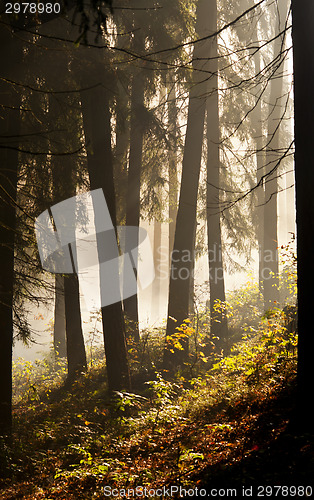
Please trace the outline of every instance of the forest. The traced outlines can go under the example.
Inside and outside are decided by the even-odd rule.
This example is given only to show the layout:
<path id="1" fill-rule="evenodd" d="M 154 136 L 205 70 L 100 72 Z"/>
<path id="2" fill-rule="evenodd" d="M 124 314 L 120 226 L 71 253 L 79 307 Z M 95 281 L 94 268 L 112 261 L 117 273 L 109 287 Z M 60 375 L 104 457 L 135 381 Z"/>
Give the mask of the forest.
<path id="1" fill-rule="evenodd" d="M 308 0 L 46 0 L 30 2 L 0 0 L 0 340 L 0 499 L 61 499 L 231 497 L 309 497 L 314 496 L 313 383 L 314 224 L 313 163 L 314 1 Z"/>

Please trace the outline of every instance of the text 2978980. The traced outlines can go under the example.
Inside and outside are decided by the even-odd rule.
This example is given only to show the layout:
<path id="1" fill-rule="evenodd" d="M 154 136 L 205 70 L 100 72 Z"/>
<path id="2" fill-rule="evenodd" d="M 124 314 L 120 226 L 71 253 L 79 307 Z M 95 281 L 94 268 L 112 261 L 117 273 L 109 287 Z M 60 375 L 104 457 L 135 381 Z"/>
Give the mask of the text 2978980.
<path id="1" fill-rule="evenodd" d="M 258 497 L 286 497 L 290 498 L 294 497 L 298 498 L 299 497 L 312 497 L 313 493 L 313 490 L 311 486 L 282 486 L 284 485 L 278 486 L 261 486 L 263 485 L 257 487 L 257 493 L 256 491 Z"/>
<path id="2" fill-rule="evenodd" d="M 51 14 L 59 14 L 61 11 L 61 3 L 57 2 L 55 3 L 49 2 L 45 3 L 41 2 L 37 3 L 33 2 L 7 2 L 5 5 L 5 13 L 8 14 Z"/>

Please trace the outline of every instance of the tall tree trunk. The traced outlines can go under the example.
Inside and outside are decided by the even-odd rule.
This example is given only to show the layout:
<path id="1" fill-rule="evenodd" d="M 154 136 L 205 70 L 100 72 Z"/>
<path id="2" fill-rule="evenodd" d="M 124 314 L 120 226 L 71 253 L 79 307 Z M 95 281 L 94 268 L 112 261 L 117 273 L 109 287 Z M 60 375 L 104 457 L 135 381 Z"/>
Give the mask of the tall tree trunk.
<path id="1" fill-rule="evenodd" d="M 126 217 L 126 226 L 132 226 L 139 227 L 140 219 L 140 197 L 143 145 L 143 136 L 144 132 L 142 120 L 141 120 L 144 107 L 144 73 L 135 67 L 133 72 L 132 81 L 131 104 L 130 137 L 130 145 L 129 160 Z M 129 329 L 134 341 L 138 343 L 140 338 L 139 329 L 138 304 L 138 295 L 136 294 L 124 300 L 124 310 L 129 321 Z M 128 233 L 128 238 L 126 242 L 126 251 L 130 251 L 138 246 L 138 235 L 135 231 L 134 233 Z M 141 28 L 136 35 L 135 47 L 138 52 L 142 53 L 144 49 L 144 40 Z M 134 262 L 135 267 L 134 270 L 136 276 L 137 274 L 137 262 Z"/>
<path id="2" fill-rule="evenodd" d="M 176 331 L 176 327 L 180 327 L 189 314 L 190 280 L 192 269 L 192 261 L 194 257 L 194 237 L 196 221 L 197 199 L 203 139 L 207 83 L 208 75 L 206 71 L 208 67 L 208 57 L 210 49 L 210 43 L 206 40 L 196 44 L 193 53 L 193 62 L 192 83 L 189 98 L 187 125 L 182 171 L 182 176 L 174 244 L 174 249 L 172 253 L 171 274 L 170 279 L 167 327 L 166 335 L 169 339 Z M 210 19 L 210 10 L 208 0 L 200 0 L 197 5 L 196 33 L 199 38 L 208 35 L 208 23 Z M 171 351 L 166 344 L 164 354 L 164 365 L 170 370 L 183 363 L 188 353 L 188 338 L 181 341 L 182 350 Z"/>
<path id="3" fill-rule="evenodd" d="M 256 210 L 257 232 L 258 251 L 259 261 L 259 289 L 262 294 L 263 287 L 263 266 L 264 244 L 264 205 L 265 199 L 264 182 L 262 181 L 264 173 L 265 156 L 264 149 L 264 140 L 262 99 L 259 99 L 259 92 L 261 92 L 260 84 L 257 88 L 256 98 L 257 102 L 255 109 L 253 113 L 254 126 L 256 133 L 255 137 L 256 153 L 256 181 L 259 186 L 256 191 Z M 261 69 L 261 55 L 260 50 L 254 53 L 255 74 L 259 76 Z M 258 40 L 258 31 L 256 34 L 256 40 Z"/>
<path id="4" fill-rule="evenodd" d="M 71 382 L 83 371 L 87 370 L 87 363 L 82 324 L 80 303 L 79 284 L 77 274 L 65 274 L 63 278 L 64 284 L 64 310 L 65 314 L 66 346 L 68 369 L 68 380 Z M 73 176 L 73 158 L 67 156 L 68 160 L 62 158 L 62 163 L 55 156 L 53 170 L 57 169 L 60 176 L 59 180 L 64 184 L 63 195 L 66 200 L 76 195 L 76 188 Z M 74 254 L 73 247 L 75 240 L 75 227 L 70 229 L 72 232 L 72 257 Z M 57 183 L 55 186 L 56 192 L 61 193 Z M 64 221 L 64 225 L 67 226 L 67 221 Z M 59 214 L 61 219 L 63 214 Z"/>
<path id="5" fill-rule="evenodd" d="M 292 0 L 292 26 L 294 69 L 295 137 L 296 216 L 297 220 L 298 294 L 298 400 L 296 409 L 298 413 L 298 423 L 302 433 L 313 429 L 313 364 L 314 342 L 313 328 L 314 278 L 314 261 L 313 257 L 314 239 L 314 198 L 313 194 L 314 178 L 313 140 L 314 132 L 313 110 L 314 106 L 313 86 L 314 76 L 314 58 L 309 56 L 309 49 L 314 46 L 314 32 L 313 28 L 314 10 L 314 3 L 310 0 L 304 1 Z"/>
<path id="6" fill-rule="evenodd" d="M 209 81 L 209 96 L 207 101 L 207 212 L 208 255 L 209 269 L 210 304 L 211 334 L 218 338 L 217 346 L 225 352 L 228 347 L 228 329 L 227 318 L 224 309 L 225 295 L 224 266 L 223 268 L 220 210 L 220 135 L 219 112 L 218 79 L 218 45 L 216 36 L 212 41 L 210 57 L 212 58 L 210 65 L 212 75 Z M 216 0 L 210 0 L 210 23 L 213 34 L 217 29 L 217 7 Z"/>
<path id="7" fill-rule="evenodd" d="M 64 279 L 62 275 L 57 274 L 55 277 L 55 294 L 54 317 L 54 325 L 53 340 L 55 357 L 66 357 L 67 353 L 66 344 L 66 332 L 65 309 Z"/>
<path id="8" fill-rule="evenodd" d="M 208 125 L 208 147 L 207 170 L 207 222 L 208 244 L 209 279 L 210 301 L 210 315 L 211 335 L 218 337 L 217 347 L 223 350 L 225 354 L 228 350 L 228 324 L 224 304 L 226 299 L 225 294 L 225 286 L 222 247 L 219 195 L 220 178 L 219 166 L 220 162 L 219 153 L 219 131 L 218 100 L 214 94 L 210 99 L 207 110 L 208 114 L 206 119 L 211 121 Z"/>
<path id="9" fill-rule="evenodd" d="M 0 207 L 0 260 L 1 264 L 0 279 L 0 404 L 0 435 L 9 435 L 11 431 L 12 421 L 11 411 L 12 407 L 12 356 L 13 334 L 13 299 L 14 277 L 14 239 L 16 219 L 15 213 L 16 209 L 15 204 L 17 193 L 18 154 L 20 125 L 20 97 L 17 89 L 2 79 L 0 85 Z M 2 69 L 2 76 L 11 79 L 16 77 L 16 70 L 21 62 L 21 48 L 18 42 L 6 27 L 1 27 L 0 34 L 0 54 Z"/>
<path id="10" fill-rule="evenodd" d="M 121 225 L 125 224 L 126 218 L 127 181 L 128 183 L 127 162 L 128 152 L 130 137 L 130 125 L 128 117 L 129 111 L 129 97 L 121 82 L 118 86 L 119 93 L 117 98 L 116 113 L 116 145 L 114 153 L 114 178 L 116 182 L 116 185 L 119 185 L 119 192 L 116 193 L 116 203 L 117 225 Z"/>
<path id="11" fill-rule="evenodd" d="M 116 204 L 113 174 L 113 165 L 111 147 L 111 132 L 109 102 L 107 92 L 101 85 L 92 90 L 81 92 L 82 110 L 87 149 L 88 169 L 89 173 L 91 190 L 102 188 L 113 224 L 116 228 Z M 121 301 L 101 308 L 107 370 L 108 386 L 110 391 L 128 389 L 130 388 L 130 379 L 125 338 L 125 327 Z M 97 243 L 99 256 L 103 253 L 101 240 L 97 234 Z M 96 225 L 101 214 L 95 213 L 95 221 Z"/>
<path id="12" fill-rule="evenodd" d="M 64 306 L 65 320 L 66 342 L 66 350 L 68 366 L 68 380 L 72 381 L 83 371 L 87 370 L 87 364 L 85 346 L 82 325 L 78 278 L 76 274 L 64 275 Z M 53 188 L 54 204 L 66 199 L 76 196 L 76 184 L 74 167 L 75 163 L 71 156 L 60 157 L 58 156 L 52 156 L 51 164 L 53 183 Z M 69 97 L 66 97 L 64 101 L 56 100 L 55 96 L 51 95 L 49 103 L 49 111 L 51 123 L 55 125 L 57 141 L 52 141 L 51 151 L 56 151 L 56 143 L 60 142 L 62 150 L 65 147 L 63 133 L 58 131 L 58 126 L 64 127 L 64 122 L 67 118 L 64 114 L 64 110 L 69 103 Z M 74 243 L 76 238 L 75 229 L 73 226 L 71 239 Z M 67 225 L 67 221 L 61 221 L 61 223 Z M 60 277 L 58 282 L 62 282 L 62 277 Z M 61 219 L 64 214 L 60 214 Z"/>
<path id="13" fill-rule="evenodd" d="M 268 129 L 267 138 L 266 161 L 265 201 L 264 208 L 264 245 L 262 259 L 262 271 L 264 302 L 264 306 L 265 310 L 278 306 L 279 298 L 278 239 L 278 208 L 277 203 L 278 183 L 277 179 L 278 173 L 278 168 L 272 174 L 271 172 L 279 161 L 281 156 L 280 147 L 280 125 L 284 111 L 284 104 L 282 96 L 283 90 L 283 60 L 280 60 L 280 54 L 284 47 L 285 34 L 276 38 L 274 45 L 274 58 L 278 58 L 277 67 L 271 81 L 270 102 L 270 113 L 268 119 Z M 286 1 L 282 1 L 275 4 L 278 8 L 276 35 L 281 32 L 285 25 L 287 13 L 287 5 Z"/>

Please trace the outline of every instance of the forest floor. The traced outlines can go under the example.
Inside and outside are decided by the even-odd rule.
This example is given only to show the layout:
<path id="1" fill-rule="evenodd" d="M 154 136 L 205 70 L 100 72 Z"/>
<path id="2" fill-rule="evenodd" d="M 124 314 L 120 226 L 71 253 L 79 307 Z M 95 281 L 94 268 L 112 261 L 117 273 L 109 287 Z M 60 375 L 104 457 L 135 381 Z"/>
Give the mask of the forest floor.
<path id="1" fill-rule="evenodd" d="M 188 381 L 182 377 L 173 382 L 166 381 L 160 372 L 156 372 L 155 380 L 142 385 L 133 393 L 117 393 L 115 398 L 108 399 L 104 378 L 104 367 L 101 362 L 69 388 L 59 379 L 52 388 L 44 379 L 39 385 L 30 386 L 28 395 L 17 402 L 14 409 L 14 431 L 12 444 L 1 444 L 2 476 L 0 483 L 0 499 L 63 499 L 67 500 L 113 498 L 175 498 L 192 496 L 225 497 L 306 497 L 314 495 L 314 435 L 292 432 L 290 422 L 295 407 L 296 387 L 296 359 L 289 354 L 286 358 L 274 359 L 266 370 L 255 370 L 236 370 L 225 361 L 197 378 Z"/>

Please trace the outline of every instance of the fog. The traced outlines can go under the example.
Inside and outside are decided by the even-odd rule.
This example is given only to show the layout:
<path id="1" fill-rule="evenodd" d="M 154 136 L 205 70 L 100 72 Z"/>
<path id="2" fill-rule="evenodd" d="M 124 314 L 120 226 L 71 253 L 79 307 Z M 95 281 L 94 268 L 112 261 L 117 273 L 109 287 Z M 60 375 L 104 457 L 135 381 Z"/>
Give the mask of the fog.
<path id="1" fill-rule="evenodd" d="M 144 290 L 139 289 L 139 308 L 140 330 L 143 331 L 148 328 L 165 327 L 167 315 L 169 279 L 169 257 L 167 252 L 169 247 L 169 224 L 161 223 L 161 245 L 158 251 L 159 260 L 155 263 L 157 275 L 151 285 Z M 52 302 L 49 308 L 41 305 L 36 309 L 31 307 L 28 317 L 31 329 L 34 333 L 32 337 L 33 341 L 26 345 L 22 340 L 17 340 L 14 345 L 14 358 L 21 357 L 29 361 L 33 361 L 46 355 L 51 351 L 53 343 L 53 324 L 54 306 Z M 278 194 L 278 232 L 279 238 L 278 247 L 285 246 L 291 241 L 296 232 L 295 223 L 294 180 L 293 172 L 284 173 L 280 179 L 281 187 Z M 258 280 L 258 272 L 259 252 L 257 247 L 251 254 L 252 263 L 248 269 L 244 260 L 236 252 L 233 256 L 244 269 L 239 272 L 225 272 L 226 292 L 235 290 L 250 280 Z M 197 307 L 204 307 L 209 298 L 208 283 L 208 275 L 209 271 L 207 254 L 196 259 L 194 275 L 194 290 Z M 101 320 L 96 321 L 94 313 L 87 309 L 84 297 L 81 293 L 81 305 L 82 319 L 85 340 L 88 346 L 96 324 L 98 332 L 94 341 L 99 345 L 103 344 Z M 152 248 L 154 241 L 154 231 L 153 224 L 142 221 L 141 226 L 147 230 Z M 94 295 L 92 285 L 89 290 L 90 294 L 89 301 L 99 295 L 99 290 L 95 290 Z M 99 288 L 99 280 L 96 273 L 94 287 Z M 156 286 L 157 282 L 160 289 L 156 296 Z"/>

